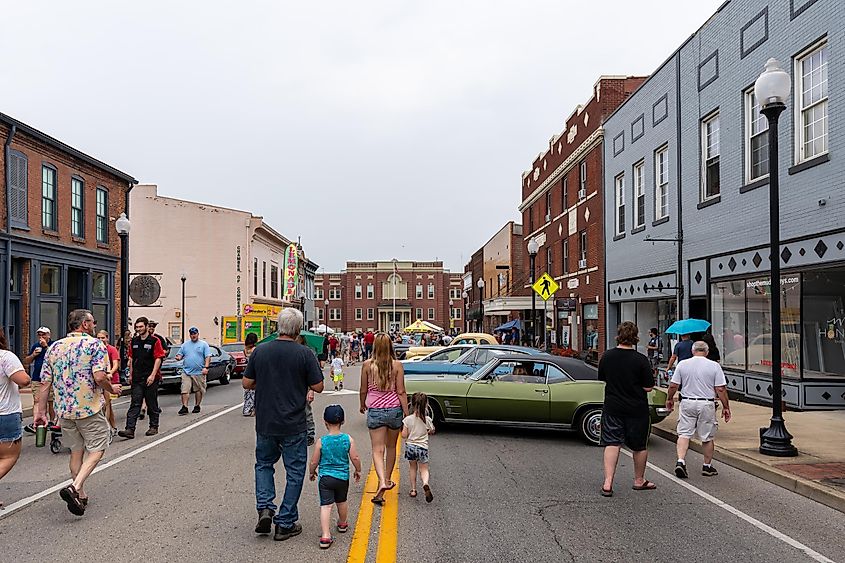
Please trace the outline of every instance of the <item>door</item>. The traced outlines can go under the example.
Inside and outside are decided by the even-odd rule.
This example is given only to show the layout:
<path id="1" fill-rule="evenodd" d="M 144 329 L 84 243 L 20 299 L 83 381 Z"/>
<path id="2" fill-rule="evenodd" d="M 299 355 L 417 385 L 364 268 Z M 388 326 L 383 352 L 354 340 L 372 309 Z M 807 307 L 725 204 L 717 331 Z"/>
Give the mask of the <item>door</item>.
<path id="1" fill-rule="evenodd" d="M 467 418 L 490 421 L 545 423 L 549 421 L 550 401 L 549 387 L 545 378 L 545 364 L 529 360 L 502 362 L 483 379 L 472 384 L 467 394 Z"/>

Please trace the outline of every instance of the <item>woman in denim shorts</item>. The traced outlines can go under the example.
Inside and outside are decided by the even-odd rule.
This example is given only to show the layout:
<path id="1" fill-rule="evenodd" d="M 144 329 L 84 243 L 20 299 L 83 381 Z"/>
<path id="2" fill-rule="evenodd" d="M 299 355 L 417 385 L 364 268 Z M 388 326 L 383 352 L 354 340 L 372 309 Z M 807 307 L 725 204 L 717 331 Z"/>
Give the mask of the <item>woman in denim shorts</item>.
<path id="1" fill-rule="evenodd" d="M 360 398 L 360 413 L 367 413 L 367 422 L 372 446 L 373 464 L 379 480 L 379 490 L 371 500 L 378 505 L 384 504 L 384 492 L 395 487 L 396 483 L 386 480 L 392 473 L 395 466 L 397 441 L 403 425 L 403 419 L 409 413 L 404 381 L 404 371 L 401 363 L 395 359 L 392 342 L 387 335 L 382 333 L 375 338 L 373 357 L 364 362 L 361 373 Z"/>
<path id="2" fill-rule="evenodd" d="M 22 406 L 18 387 L 29 385 L 30 378 L 25 371 L 22 364 L 15 354 L 8 350 L 8 343 L 4 330 L 0 327 L 0 480 L 12 469 L 19 457 L 21 450 L 22 424 Z M 0 500 L 0 506 L 4 505 Z"/>

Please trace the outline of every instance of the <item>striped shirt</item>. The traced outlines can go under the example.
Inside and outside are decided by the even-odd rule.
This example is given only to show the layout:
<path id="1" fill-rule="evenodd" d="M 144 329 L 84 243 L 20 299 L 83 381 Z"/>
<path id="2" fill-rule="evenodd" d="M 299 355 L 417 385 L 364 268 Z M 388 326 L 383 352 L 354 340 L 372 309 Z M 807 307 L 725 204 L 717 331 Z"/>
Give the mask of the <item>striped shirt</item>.
<path id="1" fill-rule="evenodd" d="M 382 390 L 378 389 L 375 378 L 371 377 L 368 382 L 367 390 L 366 405 L 367 408 L 380 409 L 395 408 L 401 406 L 398 395 L 396 391 L 396 384 L 395 377 L 391 379 L 387 390 Z M 376 369 L 374 365 L 372 369 Z"/>

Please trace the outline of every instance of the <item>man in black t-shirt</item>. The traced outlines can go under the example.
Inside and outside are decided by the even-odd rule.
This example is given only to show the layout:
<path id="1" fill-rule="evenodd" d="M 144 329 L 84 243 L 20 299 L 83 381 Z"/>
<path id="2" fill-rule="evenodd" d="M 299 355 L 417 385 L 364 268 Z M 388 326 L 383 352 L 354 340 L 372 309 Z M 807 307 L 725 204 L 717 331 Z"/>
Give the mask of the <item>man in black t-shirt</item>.
<path id="1" fill-rule="evenodd" d="M 131 341 L 129 349 L 129 376 L 132 390 L 130 407 L 127 413 L 126 428 L 117 434 L 121 437 L 127 439 L 134 439 L 136 424 L 142 409 L 142 404 L 146 403 L 149 413 L 149 428 L 145 435 L 152 436 L 158 433 L 160 410 L 158 406 L 157 395 L 160 377 L 159 369 L 162 361 L 166 354 L 159 340 L 149 330 L 149 323 L 146 317 L 139 317 L 135 322 L 134 328 L 137 334 Z"/>
<path id="2" fill-rule="evenodd" d="M 275 521 L 275 540 L 285 540 L 302 532 L 302 527 L 298 522 L 297 506 L 304 480 L 307 458 L 306 398 L 309 389 L 319 393 L 323 392 L 323 374 L 317 359 L 310 349 L 294 341 L 300 333 L 303 321 L 302 312 L 293 308 L 286 308 L 279 314 L 278 323 L 279 338 L 257 346 L 251 354 L 243 378 L 243 388 L 255 391 L 256 444 L 255 457 L 256 507 L 260 516 L 254 532 L 268 535 Z M 276 515 L 274 468 L 280 457 L 283 458 L 286 475 L 286 484 L 282 502 Z"/>
<path id="3" fill-rule="evenodd" d="M 631 322 L 624 322 L 618 326 L 617 347 L 606 351 L 599 362 L 598 379 L 605 382 L 605 394 L 601 425 L 601 445 L 605 446 L 604 459 L 604 483 L 601 491 L 603 496 L 613 496 L 612 487 L 621 446 L 625 445 L 633 451 L 634 467 L 633 490 L 651 490 L 657 487 L 643 477 L 648 457 L 647 450 L 650 422 L 650 412 L 647 394 L 654 386 L 654 380 L 649 360 L 635 349 L 639 339 L 637 326 Z"/>

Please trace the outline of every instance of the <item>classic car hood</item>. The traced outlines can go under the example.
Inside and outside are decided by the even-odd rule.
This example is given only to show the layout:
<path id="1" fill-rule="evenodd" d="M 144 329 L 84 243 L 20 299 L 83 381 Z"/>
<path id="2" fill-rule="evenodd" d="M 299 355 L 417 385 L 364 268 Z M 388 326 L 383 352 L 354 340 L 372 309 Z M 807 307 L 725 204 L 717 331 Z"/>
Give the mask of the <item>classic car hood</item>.
<path id="1" fill-rule="evenodd" d="M 447 361 L 427 361 L 423 362 L 406 362 L 402 364 L 406 375 L 416 373 L 443 373 L 449 370 L 451 366 L 451 362 Z"/>
<path id="2" fill-rule="evenodd" d="M 408 374 L 406 371 L 405 378 L 406 381 L 466 381 L 467 379 L 464 374 L 452 374 L 439 372 L 435 373 L 418 373 Z"/>

